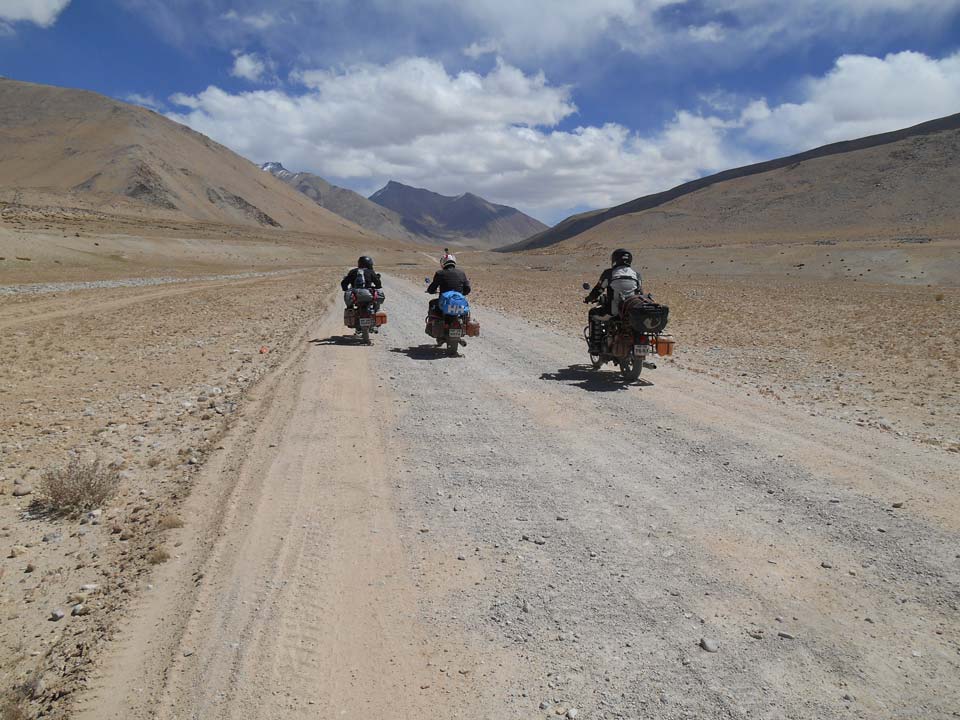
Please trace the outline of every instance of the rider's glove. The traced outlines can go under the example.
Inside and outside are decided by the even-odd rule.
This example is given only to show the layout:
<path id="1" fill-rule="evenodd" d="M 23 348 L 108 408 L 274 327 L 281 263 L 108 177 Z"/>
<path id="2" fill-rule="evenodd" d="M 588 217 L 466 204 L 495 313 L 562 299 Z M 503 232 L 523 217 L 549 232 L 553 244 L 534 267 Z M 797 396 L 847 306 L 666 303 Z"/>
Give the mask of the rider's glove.
<path id="1" fill-rule="evenodd" d="M 588 297 L 586 297 L 583 299 L 583 303 L 586 304 L 590 303 L 591 301 L 592 300 Z"/>

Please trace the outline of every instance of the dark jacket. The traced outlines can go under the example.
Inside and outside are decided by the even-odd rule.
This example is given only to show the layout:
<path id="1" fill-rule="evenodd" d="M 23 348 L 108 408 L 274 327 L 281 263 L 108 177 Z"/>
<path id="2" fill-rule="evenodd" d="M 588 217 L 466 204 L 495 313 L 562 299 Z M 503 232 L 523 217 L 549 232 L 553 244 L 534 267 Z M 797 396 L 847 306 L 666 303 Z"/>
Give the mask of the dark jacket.
<path id="1" fill-rule="evenodd" d="M 432 294 L 437 292 L 442 293 L 453 290 L 460 293 L 465 296 L 469 294 L 471 290 L 470 284 L 464 271 L 455 267 L 439 270 L 434 275 L 432 283 L 428 287 L 426 292 Z"/>
<path id="2" fill-rule="evenodd" d="M 362 273 L 364 282 L 360 287 L 381 289 L 382 285 L 380 275 L 372 270 L 367 268 L 354 268 L 345 276 L 341 282 L 341 288 L 344 292 L 356 286 L 358 273 Z"/>

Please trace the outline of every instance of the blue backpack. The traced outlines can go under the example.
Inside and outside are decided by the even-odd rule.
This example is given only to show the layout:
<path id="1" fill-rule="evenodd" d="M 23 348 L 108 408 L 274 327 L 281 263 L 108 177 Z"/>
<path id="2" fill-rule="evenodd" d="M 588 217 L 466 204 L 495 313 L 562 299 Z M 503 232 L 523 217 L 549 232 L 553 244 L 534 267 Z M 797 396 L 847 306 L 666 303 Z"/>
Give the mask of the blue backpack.
<path id="1" fill-rule="evenodd" d="M 464 316 L 469 315 L 469 304 L 466 298 L 461 293 L 451 290 L 441 294 L 439 298 L 438 307 L 443 314 L 451 316 Z"/>

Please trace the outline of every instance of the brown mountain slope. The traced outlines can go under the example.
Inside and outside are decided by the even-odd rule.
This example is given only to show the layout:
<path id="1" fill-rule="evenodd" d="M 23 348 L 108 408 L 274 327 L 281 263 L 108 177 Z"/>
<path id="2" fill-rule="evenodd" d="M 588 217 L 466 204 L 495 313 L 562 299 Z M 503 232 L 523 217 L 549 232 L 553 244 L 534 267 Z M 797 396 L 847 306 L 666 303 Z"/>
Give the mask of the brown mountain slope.
<path id="1" fill-rule="evenodd" d="M 423 238 L 437 243 L 464 244 L 487 249 L 500 247 L 545 229 L 544 224 L 514 208 L 492 203 L 472 193 L 465 193 L 456 197 L 446 196 L 424 189 L 411 187 L 391 180 L 387 185 L 370 196 L 370 200 L 399 214 L 407 230 Z"/>
<path id="2" fill-rule="evenodd" d="M 0 84 L 0 182 L 7 202 L 28 202 L 33 195 L 48 203 L 52 197 L 67 205 L 170 220 L 186 220 L 355 235 L 360 229 L 318 206 L 308 198 L 221 145 L 192 130 L 144 108 L 126 104 L 91 92 L 1 79 Z"/>
<path id="3" fill-rule="evenodd" d="M 278 162 L 266 162 L 260 168 L 304 194 L 320 206 L 362 227 L 386 237 L 417 242 L 425 239 L 404 227 L 403 220 L 398 214 L 369 200 L 354 191 L 334 185 L 317 175 L 307 172 L 291 172 Z"/>
<path id="4" fill-rule="evenodd" d="M 960 114 L 894 132 L 829 145 L 788 157 L 726 171 L 613 207 L 570 217 L 550 229 L 501 250 L 508 251 L 544 248 L 561 243 L 568 249 L 599 243 L 625 244 L 639 240 L 656 245 L 739 241 L 750 238 L 767 239 L 792 237 L 797 239 L 874 238 L 956 235 L 960 230 Z"/>

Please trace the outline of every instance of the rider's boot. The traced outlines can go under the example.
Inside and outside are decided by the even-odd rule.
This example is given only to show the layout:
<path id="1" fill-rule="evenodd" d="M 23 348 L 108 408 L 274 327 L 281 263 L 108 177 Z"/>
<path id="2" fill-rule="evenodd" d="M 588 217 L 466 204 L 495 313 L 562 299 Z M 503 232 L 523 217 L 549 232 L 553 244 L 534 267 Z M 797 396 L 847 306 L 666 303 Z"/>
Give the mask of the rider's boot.
<path id="1" fill-rule="evenodd" d="M 589 353 L 593 355 L 599 355 L 602 353 L 603 339 L 603 325 L 602 321 L 591 319 L 590 326 L 590 332 Z"/>

